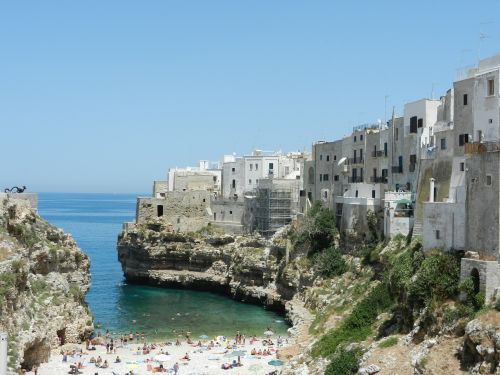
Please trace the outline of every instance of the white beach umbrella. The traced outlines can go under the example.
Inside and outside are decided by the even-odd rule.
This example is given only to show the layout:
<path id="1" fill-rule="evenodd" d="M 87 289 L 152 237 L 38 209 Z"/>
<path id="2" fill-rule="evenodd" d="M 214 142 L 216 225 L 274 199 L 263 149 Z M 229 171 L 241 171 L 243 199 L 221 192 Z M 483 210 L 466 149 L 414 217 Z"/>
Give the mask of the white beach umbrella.
<path id="1" fill-rule="evenodd" d="M 273 333 L 275 332 L 268 330 L 264 332 L 264 335 L 268 336 L 272 336 L 275 334 Z"/>
<path id="2" fill-rule="evenodd" d="M 171 360 L 172 358 L 171 356 L 164 354 L 159 354 L 154 357 L 154 360 L 160 362 L 165 362 Z"/>

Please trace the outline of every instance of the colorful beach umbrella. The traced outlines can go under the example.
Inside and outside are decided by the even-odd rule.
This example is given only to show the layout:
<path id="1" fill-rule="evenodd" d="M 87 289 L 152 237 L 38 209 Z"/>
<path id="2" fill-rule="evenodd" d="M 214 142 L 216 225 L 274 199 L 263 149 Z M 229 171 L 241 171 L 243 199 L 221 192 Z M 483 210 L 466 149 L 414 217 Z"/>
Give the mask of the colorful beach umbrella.
<path id="1" fill-rule="evenodd" d="M 246 352 L 247 351 L 243 351 L 239 350 L 237 351 L 235 351 L 227 353 L 224 356 L 227 358 L 236 357 L 240 357 L 245 356 Z"/>
<path id="2" fill-rule="evenodd" d="M 268 362 L 268 364 L 272 366 L 283 366 L 284 362 L 280 360 L 275 359 Z"/>

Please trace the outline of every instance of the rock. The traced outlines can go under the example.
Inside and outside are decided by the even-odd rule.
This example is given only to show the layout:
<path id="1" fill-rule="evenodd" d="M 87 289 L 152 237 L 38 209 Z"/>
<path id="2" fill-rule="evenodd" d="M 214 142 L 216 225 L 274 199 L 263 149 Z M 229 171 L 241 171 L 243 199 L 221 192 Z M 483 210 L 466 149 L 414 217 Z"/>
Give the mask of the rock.
<path id="1" fill-rule="evenodd" d="M 361 368 L 358 370 L 358 374 L 363 375 L 372 375 L 380 372 L 380 367 L 377 366 L 373 364 L 369 365 L 369 366 Z"/>
<path id="2" fill-rule="evenodd" d="M 52 226 L 38 216 L 34 210 L 24 202 L 11 197 L 0 202 L 0 246 L 6 255 L 0 261 L 0 276 L 6 292 L 0 295 L 0 330 L 8 333 L 10 342 L 17 348 L 17 355 L 10 360 L 14 367 L 9 368 L 10 373 L 17 372 L 21 366 L 29 369 L 32 365 L 48 360 L 51 349 L 59 347 L 61 340 L 67 343 L 78 343 L 90 335 L 93 330 L 92 318 L 85 305 L 83 298 L 90 285 L 89 261 L 87 256 L 79 249 L 71 236 Z"/>
<path id="3" fill-rule="evenodd" d="M 471 321 L 466 325 L 463 345 L 459 350 L 462 362 L 466 367 L 471 368 L 471 373 L 481 374 L 486 373 L 494 373 L 499 370 L 500 354 L 498 350 L 500 346 L 500 325 L 496 325 L 484 323 L 480 318 Z"/>

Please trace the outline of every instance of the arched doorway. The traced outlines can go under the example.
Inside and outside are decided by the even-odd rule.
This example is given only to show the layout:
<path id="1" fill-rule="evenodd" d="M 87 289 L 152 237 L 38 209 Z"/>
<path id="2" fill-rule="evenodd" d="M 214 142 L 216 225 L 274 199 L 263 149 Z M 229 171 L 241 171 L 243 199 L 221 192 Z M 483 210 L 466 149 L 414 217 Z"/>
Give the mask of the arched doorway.
<path id="1" fill-rule="evenodd" d="M 477 268 L 473 268 L 470 275 L 472 279 L 474 286 L 474 292 L 475 294 L 479 293 L 480 289 L 480 279 L 479 272 Z"/>

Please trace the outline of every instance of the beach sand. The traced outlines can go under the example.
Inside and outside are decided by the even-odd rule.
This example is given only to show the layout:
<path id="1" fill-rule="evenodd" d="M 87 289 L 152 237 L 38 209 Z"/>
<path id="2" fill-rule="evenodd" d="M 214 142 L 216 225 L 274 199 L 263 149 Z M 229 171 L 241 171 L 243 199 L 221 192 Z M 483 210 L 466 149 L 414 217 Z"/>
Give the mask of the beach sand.
<path id="1" fill-rule="evenodd" d="M 96 346 L 96 351 L 85 351 L 85 344 L 66 346 L 66 348 L 73 347 L 82 349 L 84 353 L 82 357 L 69 357 L 66 363 L 62 362 L 63 357 L 59 350 L 53 351 L 49 362 L 40 365 L 37 375 L 46 375 L 65 374 L 69 373 L 71 364 L 82 362 L 86 368 L 80 370 L 82 374 L 94 375 L 96 373 L 100 375 L 127 374 L 131 369 L 134 375 L 153 374 L 153 372 L 147 370 L 147 361 L 162 353 L 169 352 L 170 359 L 162 363 L 168 371 L 163 374 L 174 374 L 172 369 L 176 361 L 179 365 L 179 375 L 225 374 L 241 375 L 245 374 L 264 375 L 281 368 L 269 364 L 270 360 L 275 360 L 280 349 L 276 347 L 277 337 L 271 337 L 275 345 L 270 347 L 264 346 L 261 338 L 256 342 L 250 345 L 248 337 L 245 345 L 241 344 L 228 350 L 226 347 L 228 342 L 219 341 L 221 345 L 210 349 L 205 346 L 197 347 L 187 344 L 186 340 L 182 341 L 180 346 L 175 345 L 159 347 L 145 355 L 137 352 L 138 347 L 142 347 L 142 343 L 129 344 L 125 347 L 120 347 L 119 339 L 115 354 L 106 354 L 106 347 L 102 345 Z M 240 357 L 243 366 L 225 370 L 220 367 L 225 363 L 232 363 L 238 357 L 229 357 L 228 354 L 235 351 L 246 351 L 245 355 Z M 94 364 L 89 362 L 90 358 L 99 356 L 110 364 L 108 369 L 97 368 Z M 253 348 L 258 349 L 271 349 L 272 355 L 262 356 L 253 356 L 249 354 Z M 186 353 L 189 353 L 190 361 L 182 360 Z M 122 363 L 114 363 L 117 356 L 121 359 Z M 153 367 L 159 366 L 159 362 L 152 362 Z M 203 340 L 202 344 L 208 344 L 210 340 Z M 228 341 L 233 345 L 234 339 Z"/>

